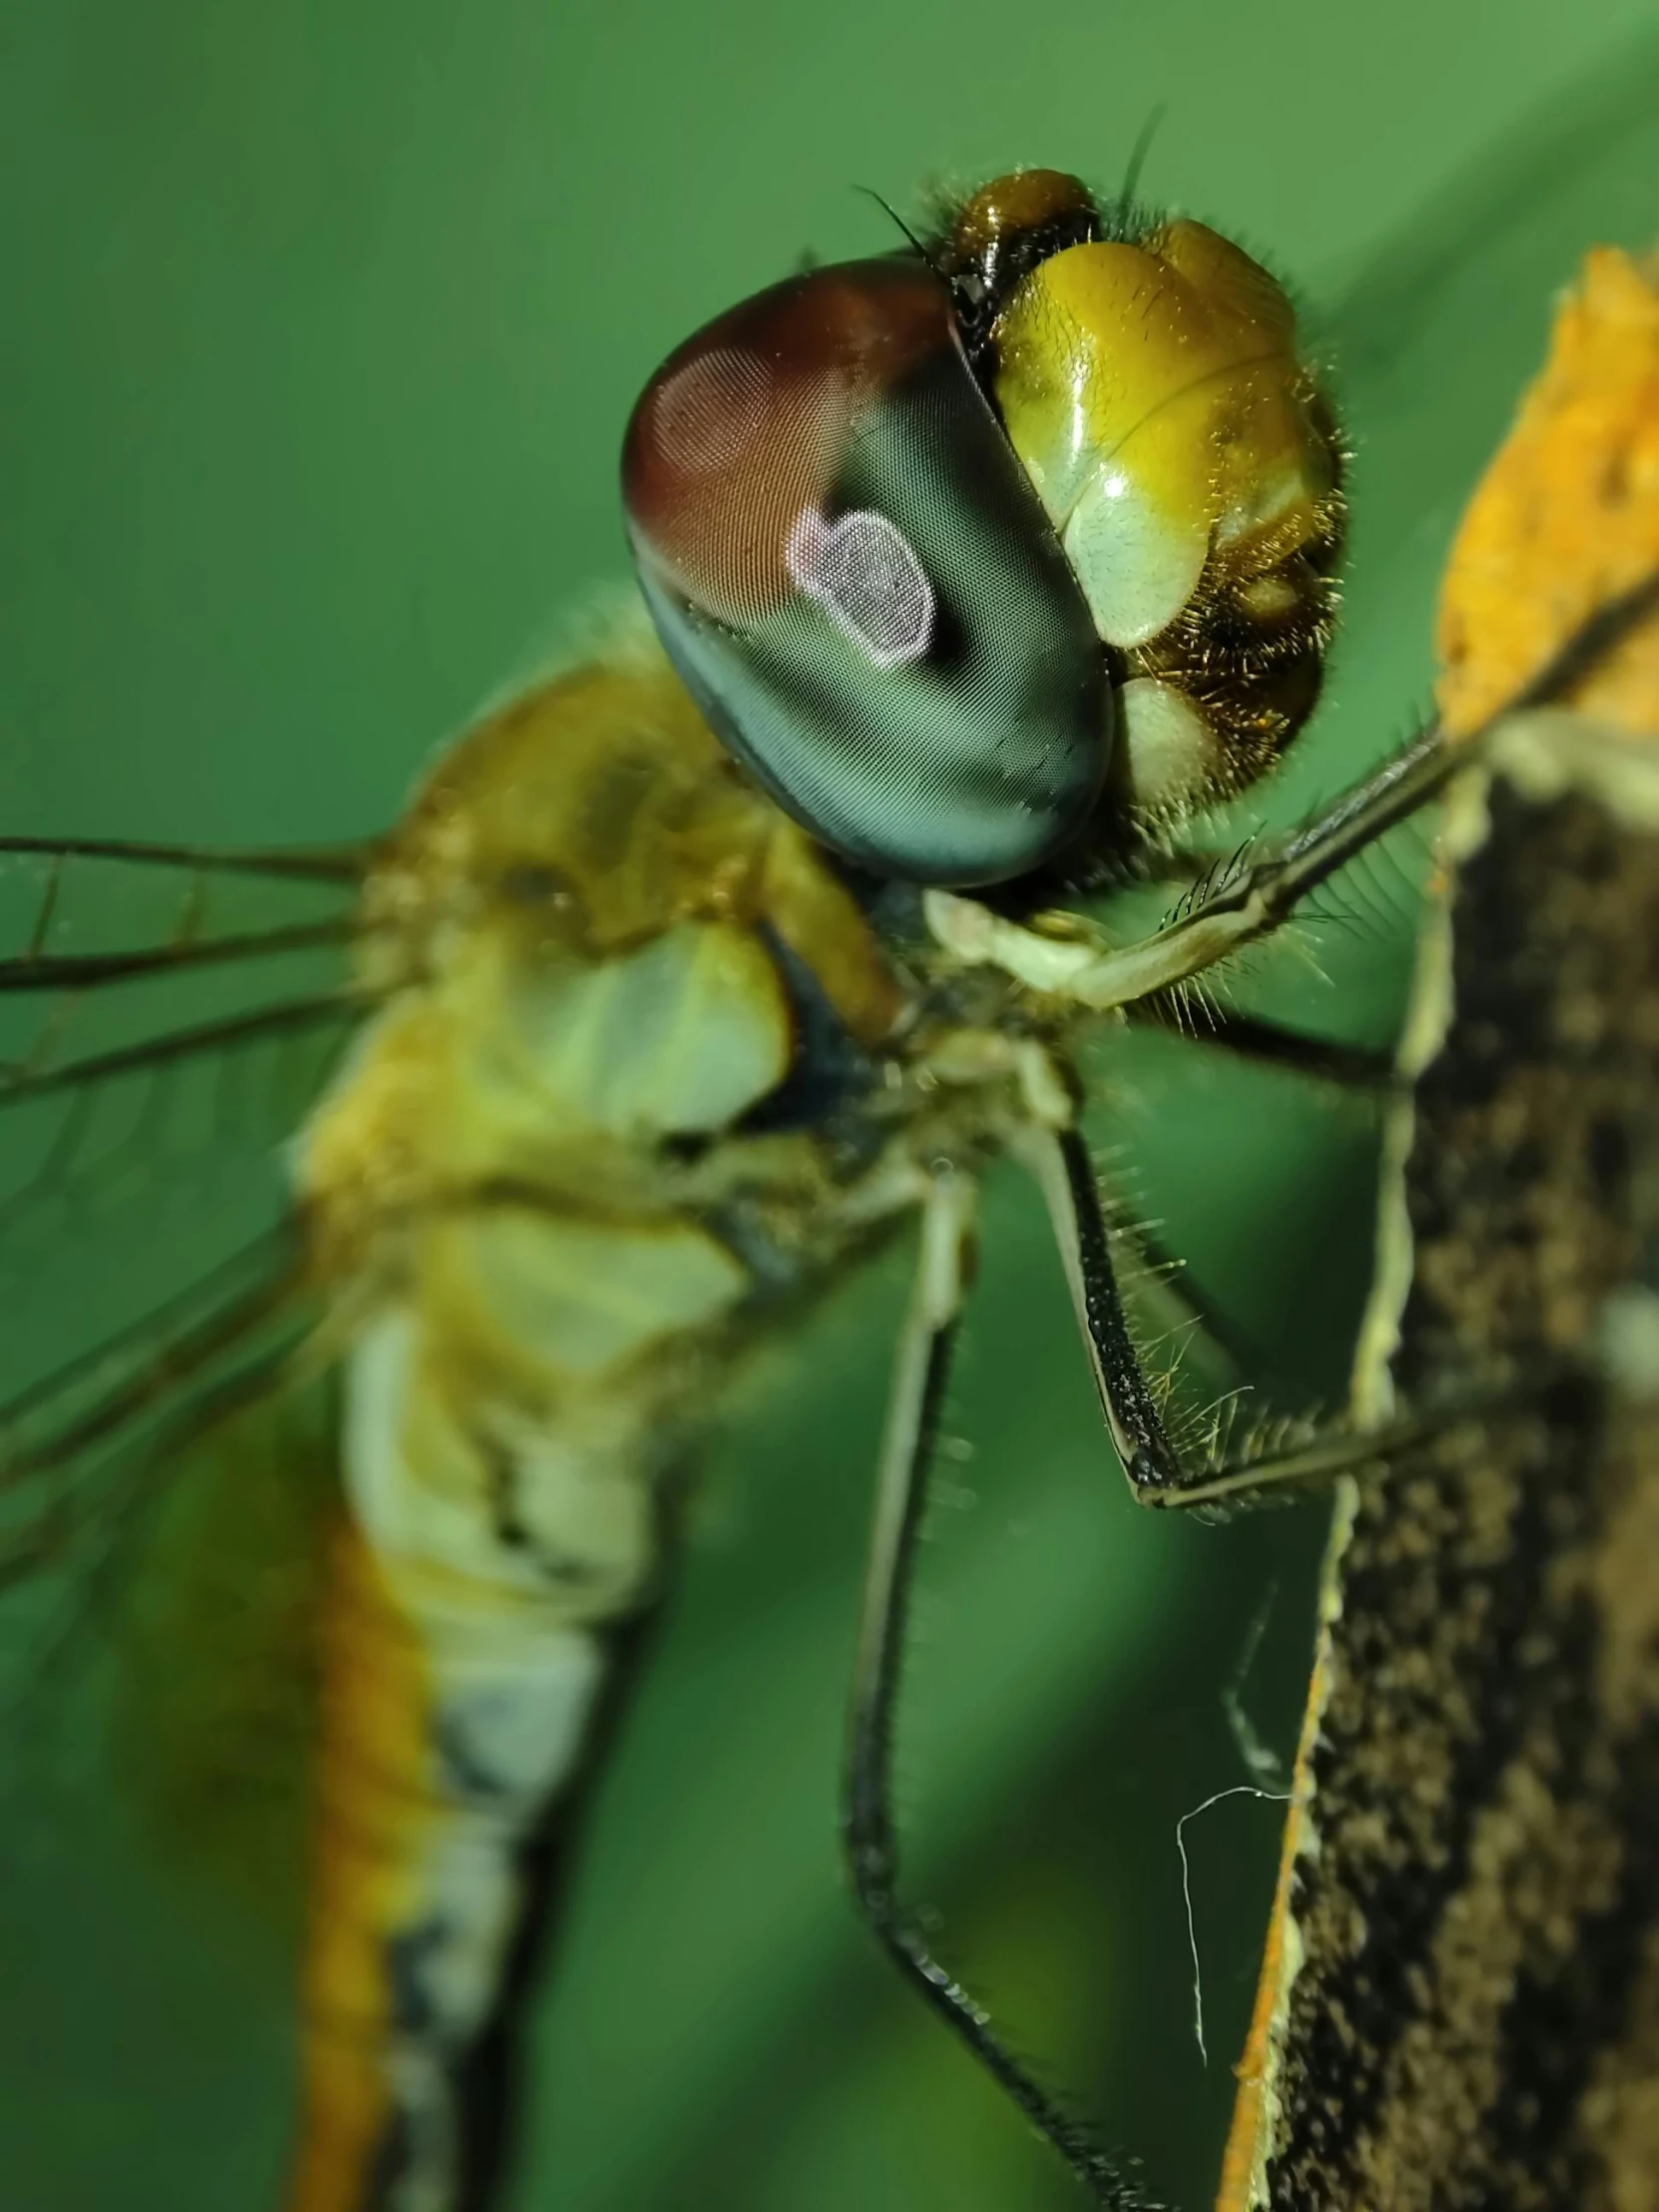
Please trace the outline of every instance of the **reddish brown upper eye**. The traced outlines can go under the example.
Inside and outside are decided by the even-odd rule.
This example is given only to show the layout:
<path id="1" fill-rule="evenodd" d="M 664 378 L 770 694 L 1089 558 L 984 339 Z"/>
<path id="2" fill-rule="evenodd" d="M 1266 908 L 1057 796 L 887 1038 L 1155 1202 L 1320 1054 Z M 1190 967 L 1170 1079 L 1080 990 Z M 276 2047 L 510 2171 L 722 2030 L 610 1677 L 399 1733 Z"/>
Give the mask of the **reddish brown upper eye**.
<path id="1" fill-rule="evenodd" d="M 1018 876 L 1051 854 L 1081 828 L 1100 790 L 1110 745 L 1110 693 L 1090 614 L 1042 508 L 966 364 L 944 283 L 922 266 L 897 258 L 831 267 L 778 285 L 720 317 L 673 353 L 645 388 L 625 435 L 622 482 L 630 537 L 648 603 L 673 661 L 715 728 L 789 811 L 824 841 L 883 873 L 918 882 L 970 885 Z"/>

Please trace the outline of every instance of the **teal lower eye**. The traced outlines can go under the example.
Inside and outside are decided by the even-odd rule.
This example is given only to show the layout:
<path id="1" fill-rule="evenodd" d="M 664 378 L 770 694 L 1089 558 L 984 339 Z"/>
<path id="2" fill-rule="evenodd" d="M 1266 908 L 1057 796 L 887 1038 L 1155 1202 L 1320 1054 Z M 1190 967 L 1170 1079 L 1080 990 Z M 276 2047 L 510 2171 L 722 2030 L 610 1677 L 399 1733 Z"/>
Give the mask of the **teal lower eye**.
<path id="1" fill-rule="evenodd" d="M 780 804 L 822 841 L 868 868 L 906 881 L 964 887 L 1013 878 L 1041 864 L 1078 833 L 1098 801 L 1111 745 L 1112 705 L 1099 638 L 1060 544 L 961 353 L 943 284 L 907 263 L 874 263 L 819 272 L 734 310 L 664 365 L 631 423 L 624 470 L 631 539 L 647 601 L 672 661 L 718 734 Z M 745 437 L 740 455 L 714 470 L 652 445 L 652 393 L 667 379 L 677 391 L 702 347 L 711 361 L 766 359 L 769 414 L 757 406 L 755 373 L 744 382 Z"/>

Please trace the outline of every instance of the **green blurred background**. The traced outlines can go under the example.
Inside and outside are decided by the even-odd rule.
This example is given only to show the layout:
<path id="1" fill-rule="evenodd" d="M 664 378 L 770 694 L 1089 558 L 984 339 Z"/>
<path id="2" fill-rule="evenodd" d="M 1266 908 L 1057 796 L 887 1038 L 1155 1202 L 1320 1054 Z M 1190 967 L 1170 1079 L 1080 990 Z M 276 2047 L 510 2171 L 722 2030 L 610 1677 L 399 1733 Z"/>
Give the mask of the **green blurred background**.
<path id="1" fill-rule="evenodd" d="M 799 260 L 882 250 L 892 233 L 859 184 L 905 208 L 916 185 L 1040 161 L 1113 185 L 1149 110 L 1166 107 L 1144 189 L 1231 231 L 1294 279 L 1352 427 L 1356 510 L 1349 619 L 1325 711 L 1271 807 L 1281 820 L 1400 736 L 1425 697 L 1432 579 L 1459 503 L 1541 343 L 1549 295 L 1591 239 L 1651 237 L 1659 162 L 1659 22 L 1651 0 L 1398 0 L 1386 9 L 1211 0 L 1007 11 L 966 0 L 846 0 L 832 10 L 364 0 L 9 0 L 0 21 L 0 813 L 5 829 L 231 841 L 335 838 L 384 825 L 433 745 L 558 637 L 561 617 L 622 568 L 613 457 L 634 390 L 686 330 Z M 597 1805 L 558 1979 L 538 2006 L 518 2212 L 1060 2207 L 1071 2187 L 871 1953 L 841 1897 L 831 1817 L 840 1710 L 885 1356 L 903 1287 L 895 1254 L 755 1380 L 717 1448 L 667 1635 Z M 1277 1844 L 1274 1808 L 1235 1800 L 1190 1831 L 1212 2057 L 1199 2063 L 1174 1828 L 1182 1813 L 1244 1775 L 1222 1698 L 1265 1602 L 1274 1599 L 1246 1701 L 1266 1736 L 1292 1742 L 1323 1518 L 1315 1508 L 1209 1530 L 1136 1518 L 1110 1461 L 1032 1197 L 1012 1181 L 990 1193 L 983 1279 L 950 1427 L 963 1441 L 929 1542 L 900 1758 L 915 1867 L 958 1961 L 1026 2051 L 1144 2165 L 1150 2187 L 1195 2208 L 1211 2191 Z M 273 2206 L 293 2082 L 285 1961 L 133 1842 L 107 1780 L 0 1852 L 0 2203 L 19 2212 L 261 2212 Z M 1095 1129 L 1147 1214 L 1237 1320 L 1278 1402 L 1338 1397 L 1371 1230 L 1368 1115 L 1156 1041 L 1102 1055 Z M 1249 982 L 1256 999 L 1322 1030 L 1382 1037 L 1396 1010 L 1410 898 L 1383 870 Z M 89 1279 L 122 1266 L 114 1246 L 84 1255 Z"/>

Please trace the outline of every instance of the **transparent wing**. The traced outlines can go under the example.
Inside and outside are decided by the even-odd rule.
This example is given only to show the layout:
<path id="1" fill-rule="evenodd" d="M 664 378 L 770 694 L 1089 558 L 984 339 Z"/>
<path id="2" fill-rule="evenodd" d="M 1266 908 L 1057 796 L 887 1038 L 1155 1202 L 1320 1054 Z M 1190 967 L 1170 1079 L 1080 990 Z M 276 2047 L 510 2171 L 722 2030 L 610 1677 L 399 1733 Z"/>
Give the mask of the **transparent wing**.
<path id="1" fill-rule="evenodd" d="M 305 1313 L 281 1154 L 363 1003 L 349 963 L 362 855 L 353 851 L 212 853 L 179 848 L 17 838 L 0 841 L 0 1294 L 10 1321 L 0 1353 L 0 1586 L 7 1651 L 23 1688 L 91 1612 L 172 1464 L 213 1422 L 275 1384 L 304 1333 Z"/>

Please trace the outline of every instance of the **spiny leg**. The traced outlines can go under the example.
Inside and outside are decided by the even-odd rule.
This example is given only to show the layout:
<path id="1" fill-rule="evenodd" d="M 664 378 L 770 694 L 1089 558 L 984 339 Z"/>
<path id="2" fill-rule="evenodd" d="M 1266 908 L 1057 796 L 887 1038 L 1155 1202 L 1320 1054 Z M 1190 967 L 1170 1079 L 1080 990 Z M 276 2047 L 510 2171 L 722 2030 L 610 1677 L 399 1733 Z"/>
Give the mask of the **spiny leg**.
<path id="1" fill-rule="evenodd" d="M 1385 1094 L 1395 1087 L 1392 1052 L 1365 1045 L 1320 1038 L 1260 1015 L 1223 1008 L 1207 1009 L 1202 1020 L 1179 1021 L 1166 1000 L 1160 998 L 1138 1003 L 1127 1010 L 1133 1026 L 1180 1036 L 1184 1042 L 1260 1067 L 1326 1085 L 1347 1093 Z"/>
<path id="2" fill-rule="evenodd" d="M 963 1288 L 971 1193 L 954 1178 L 936 1176 L 925 1201 L 918 1273 L 893 1378 L 855 1667 L 843 1802 L 843 1835 L 857 1904 L 894 1961 L 1108 2212 L 1143 2212 L 1147 2199 L 1053 2101 L 996 2036 L 985 2012 L 933 1956 L 916 1922 L 897 1899 L 898 1853 L 891 1804 L 892 1733 L 927 1472 Z M 1074 934 L 1049 938 L 948 894 L 927 894 L 933 932 L 960 954 L 996 963 L 1036 987 L 1108 1010 L 1168 990 L 1281 923 L 1303 897 L 1366 846 L 1440 793 L 1457 769 L 1477 762 L 1491 733 L 1516 710 L 1560 697 L 1659 601 L 1658 576 L 1598 613 L 1490 726 L 1453 749 L 1432 727 L 1265 858 L 1216 888 L 1158 935 L 1118 951 L 1096 951 Z M 1044 1191 L 1109 1430 L 1138 1500 L 1164 1507 L 1233 1505 L 1386 1463 L 1452 1424 L 1514 1403 L 1514 1385 L 1460 1391 L 1455 1402 L 1410 1413 L 1360 1434 L 1335 1429 L 1290 1448 L 1267 1447 L 1195 1469 L 1184 1467 L 1133 1344 L 1112 1265 L 1110 1236 L 1083 1137 L 1047 1106 L 1065 1085 L 1026 1083 L 1031 1119 L 1017 1149 Z"/>
<path id="3" fill-rule="evenodd" d="M 1442 1406 L 1426 1407 L 1361 1433 L 1335 1426 L 1292 1446 L 1279 1440 L 1197 1468 L 1186 1466 L 1169 1431 L 1132 1340 L 1111 1256 L 1110 1235 L 1086 1143 L 1074 1127 L 1054 1130 L 1031 1127 L 1020 1140 L 1017 1152 L 1043 1191 L 1108 1431 L 1138 1502 L 1159 1507 L 1243 1506 L 1297 1487 L 1311 1487 L 1388 1460 L 1453 1424 L 1513 1402 L 1513 1385 L 1487 1390 L 1468 1388 Z"/>
<path id="4" fill-rule="evenodd" d="M 1138 1493 L 1176 1486 L 1183 1477 L 1179 1457 L 1165 1427 L 1132 1341 L 1111 1258 L 1109 1229 L 1085 1141 L 1075 1127 L 1043 1131 L 1032 1127 L 1016 1149 L 1043 1191 L 1108 1430 L 1131 1485 Z"/>
<path id="5" fill-rule="evenodd" d="M 1183 1333 L 1196 1330 L 1205 1343 L 1239 1374 L 1248 1373 L 1257 1359 L 1254 1346 L 1194 1279 L 1184 1260 L 1166 1243 L 1155 1226 L 1132 1216 L 1110 1225 L 1110 1233 L 1132 1253 L 1137 1279 L 1146 1279 L 1156 1285 L 1157 1295 L 1174 1309 L 1177 1329 Z"/>
<path id="6" fill-rule="evenodd" d="M 1453 775 L 1475 758 L 1463 745 L 1449 745 L 1436 725 L 1431 725 L 1284 843 L 1226 875 L 1176 918 L 1147 936 L 1117 948 L 1075 923 L 1059 934 L 1008 919 L 967 896 L 933 890 L 924 894 L 924 908 L 931 933 L 960 959 L 997 966 L 1032 988 L 1104 1013 L 1174 990 L 1280 926 L 1298 903 L 1378 838 L 1438 796 Z"/>
<path id="7" fill-rule="evenodd" d="M 1118 949 L 1077 928 L 1074 917 L 1055 935 L 999 915 L 972 899 L 939 890 L 925 893 L 924 907 L 932 933 L 960 958 L 999 966 L 1031 987 L 1106 1012 L 1174 989 L 1281 926 L 1301 900 L 1390 830 L 1438 797 L 1458 771 L 1479 765 L 1494 738 L 1520 713 L 1560 701 L 1659 606 L 1659 573 L 1597 610 L 1518 693 L 1477 730 L 1450 742 L 1435 723 L 1264 855 L 1228 872 L 1166 927 Z"/>
<path id="8" fill-rule="evenodd" d="M 910 1306 L 900 1337 L 890 1391 L 852 1682 L 842 1808 L 843 1843 L 858 1909 L 902 1973 L 1068 2165 L 1096 2202 L 1115 2212 L 1153 2212 L 1148 2199 L 1060 2108 L 997 2036 L 984 2009 L 932 1954 L 914 1914 L 898 1899 L 899 1851 L 892 1805 L 892 1747 L 912 1586 L 932 1453 L 970 1258 L 973 1188 L 966 1180 L 946 1173 L 932 1177 L 922 1210 L 920 1248 Z"/>
<path id="9" fill-rule="evenodd" d="M 912 1587 L 932 1456 L 970 1258 L 973 1187 L 943 1172 L 932 1179 L 924 1205 L 916 1277 L 897 1352 L 883 1440 L 852 1684 L 842 1806 L 843 1841 L 857 1908 L 900 1970 L 1107 2212 L 1156 2212 L 1151 2200 L 1056 2102 L 999 2038 L 985 2010 L 934 1955 L 913 1912 L 900 1900 L 898 1839 L 892 1804 L 892 1750 Z M 1046 1194 L 1110 1431 L 1139 1500 L 1164 1507 L 1244 1503 L 1283 1486 L 1319 1483 L 1383 1459 L 1445 1426 L 1445 1414 L 1397 1422 L 1364 1436 L 1338 1431 L 1294 1451 L 1277 1451 L 1191 1472 L 1183 1467 L 1134 1351 L 1111 1260 L 1111 1238 L 1085 1144 L 1077 1131 L 1034 1124 L 1019 1150 Z"/>
<path id="10" fill-rule="evenodd" d="M 1517 714 L 1562 700 L 1659 606 L 1658 572 L 1594 612 L 1522 689 L 1477 730 L 1449 742 L 1435 721 L 1272 851 L 1200 900 L 1179 920 L 1142 944 L 1106 955 L 1093 974 L 1078 978 L 1084 1002 L 1103 1006 L 1127 1004 L 1202 972 L 1244 945 L 1276 930 L 1306 896 L 1396 826 L 1438 797 L 1458 770 L 1478 763 L 1494 735 Z"/>
<path id="11" fill-rule="evenodd" d="M 1215 886 L 1165 929 L 1135 945 L 1091 955 L 1077 938 L 1047 938 L 958 899 L 934 918 L 936 928 L 978 938 L 978 953 L 1035 985 L 1106 1009 L 1151 1000 L 1285 921 L 1300 899 L 1381 835 L 1435 797 L 1461 767 L 1478 767 L 1530 711 L 1565 696 L 1659 606 L 1659 572 L 1595 612 L 1520 691 L 1478 731 L 1452 745 L 1433 725 L 1268 855 Z M 1293 1449 L 1266 1445 L 1194 1470 L 1183 1465 L 1133 1345 L 1117 1285 L 1100 1197 L 1082 1138 L 1069 1124 L 1035 1113 L 1017 1149 L 1044 1192 L 1109 1431 L 1138 1500 L 1168 1506 L 1236 1504 L 1389 1459 L 1449 1425 L 1514 1402 L 1516 1382 L 1470 1385 L 1444 1406 L 1415 1410 L 1359 1436 L 1336 1428 Z"/>

